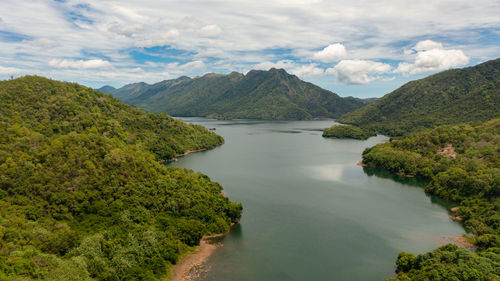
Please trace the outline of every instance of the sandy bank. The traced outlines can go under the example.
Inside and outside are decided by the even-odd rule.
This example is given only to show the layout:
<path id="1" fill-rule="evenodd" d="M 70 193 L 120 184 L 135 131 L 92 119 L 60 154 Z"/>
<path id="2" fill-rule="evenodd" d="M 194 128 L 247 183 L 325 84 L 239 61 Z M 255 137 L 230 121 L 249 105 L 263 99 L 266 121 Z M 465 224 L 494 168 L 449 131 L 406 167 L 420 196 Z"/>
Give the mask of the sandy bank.
<path id="1" fill-rule="evenodd" d="M 178 161 L 178 157 L 182 157 L 192 153 L 204 151 L 215 148 L 220 145 L 224 144 L 224 142 L 220 142 L 216 147 L 205 148 L 194 150 L 188 150 L 182 154 L 179 154 L 174 157 L 175 158 L 164 160 L 158 160 L 158 163 L 173 162 L 174 162 Z"/>
<path id="2" fill-rule="evenodd" d="M 207 236 L 205 236 L 201 239 L 200 244 L 197 248 L 195 252 L 187 256 L 178 262 L 173 268 L 172 274 L 169 280 L 172 281 L 185 281 L 196 280 L 200 273 L 203 265 L 214 251 L 222 245 L 218 243 L 214 243 L 211 241 L 213 238 L 220 237 L 227 235 L 229 231 L 224 233 Z M 231 227 L 235 226 L 231 223 Z"/>
<path id="3" fill-rule="evenodd" d="M 440 243 L 443 245 L 451 243 L 457 245 L 461 247 L 470 248 L 478 248 L 475 245 L 469 242 L 468 242 L 466 238 L 462 236 L 446 236 L 441 239 L 440 238 Z"/>
<path id="4" fill-rule="evenodd" d="M 359 166 L 366 167 L 368 166 L 362 162 L 364 161 L 360 161 L 356 164 Z"/>

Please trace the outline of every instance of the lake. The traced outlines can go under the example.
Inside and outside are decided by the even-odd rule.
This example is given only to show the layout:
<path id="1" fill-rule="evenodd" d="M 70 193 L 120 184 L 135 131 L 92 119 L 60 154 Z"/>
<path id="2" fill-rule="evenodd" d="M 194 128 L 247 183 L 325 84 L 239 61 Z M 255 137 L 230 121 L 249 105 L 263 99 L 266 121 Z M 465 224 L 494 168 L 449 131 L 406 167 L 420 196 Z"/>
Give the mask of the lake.
<path id="1" fill-rule="evenodd" d="M 229 235 L 222 239 L 222 245 L 206 263 L 201 279 L 210 281 L 249 280 L 270 281 L 289 280 L 381 280 L 394 276 L 394 263 L 399 251 L 422 253 L 442 245 L 448 236 L 458 236 L 465 232 L 463 228 L 448 217 L 447 203 L 423 192 L 424 181 L 416 179 L 399 177 L 378 169 L 365 168 L 357 165 L 365 148 L 389 140 L 383 136 L 373 137 L 365 141 L 340 139 L 326 139 L 321 136 L 322 130 L 334 124 L 334 121 L 250 121 L 246 120 L 222 121 L 199 118 L 181 118 L 186 121 L 216 129 L 216 133 L 225 137 L 225 144 L 212 150 L 191 154 L 168 165 L 188 168 L 203 173 L 224 186 L 224 191 L 232 201 L 242 202 L 244 208 L 241 223 L 232 229 Z"/>

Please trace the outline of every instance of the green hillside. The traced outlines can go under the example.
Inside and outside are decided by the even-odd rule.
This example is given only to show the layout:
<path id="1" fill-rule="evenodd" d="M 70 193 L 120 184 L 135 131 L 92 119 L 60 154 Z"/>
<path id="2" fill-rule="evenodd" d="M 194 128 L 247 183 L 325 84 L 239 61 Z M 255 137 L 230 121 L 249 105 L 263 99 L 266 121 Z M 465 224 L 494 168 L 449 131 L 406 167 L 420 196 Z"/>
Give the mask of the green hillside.
<path id="1" fill-rule="evenodd" d="M 418 80 L 409 83 L 362 108 L 342 116 L 339 122 L 375 129 L 381 133 L 395 136 L 423 128 L 428 128 L 440 125 L 476 122 L 481 122 L 500 117 L 500 59 L 496 59 L 471 67 L 446 71 Z"/>
<path id="2" fill-rule="evenodd" d="M 425 191 L 456 203 L 459 207 L 453 209 L 452 216 L 463 224 L 465 228 L 471 235 L 467 240 L 480 248 L 477 254 L 448 247 L 441 248 L 417 257 L 401 253 L 397 262 L 399 275 L 399 280 L 434 280 L 443 279 L 450 280 L 497 280 L 500 275 L 500 198 L 500 119 L 495 119 L 476 126 L 464 125 L 448 125 L 413 133 L 402 139 L 380 144 L 366 149 L 363 155 L 363 163 L 369 166 L 381 167 L 397 174 L 422 177 L 430 181 Z M 465 276 L 473 276 L 468 279 Z"/>
<path id="3" fill-rule="evenodd" d="M 11 123 L 13 119 L 18 124 L 35 130 L 39 133 L 49 136 L 93 130 L 108 137 L 117 138 L 130 144 L 139 146 L 154 153 L 160 159 L 165 160 L 170 159 L 189 150 L 194 150 L 215 147 L 223 142 L 223 138 L 211 132 L 202 126 L 189 125 L 179 120 L 174 119 L 165 114 L 146 114 L 141 110 L 125 104 L 116 99 L 89 88 L 71 83 L 63 83 L 39 77 L 25 77 L 14 80 L 0 82 L 1 108 L 0 122 Z"/>
<path id="4" fill-rule="evenodd" d="M 242 205 L 231 202 L 221 194 L 222 187 L 205 176 L 186 169 L 164 167 L 156 160 L 192 149 L 213 147 L 223 139 L 199 126 L 192 126 L 164 115 L 147 114 L 98 91 L 72 83 L 64 83 L 34 76 L 0 82 L 0 280 L 157 280 L 166 276 L 181 255 L 197 244 L 202 236 L 226 231 L 231 223 L 239 220 Z"/>
<path id="5" fill-rule="evenodd" d="M 184 76 L 177 79 L 169 80 L 150 85 L 143 83 L 130 84 L 111 92 L 114 96 L 127 103 L 134 105 L 151 112 L 165 112 L 173 116 L 199 116 L 225 119 L 240 118 L 275 120 L 307 120 L 315 118 L 336 118 L 346 113 L 364 106 L 367 102 L 351 98 L 342 98 L 335 94 L 312 84 L 305 82 L 281 69 L 272 69 L 268 71 L 252 70 L 245 75 L 235 72 L 225 75 L 212 73 L 192 79 Z"/>

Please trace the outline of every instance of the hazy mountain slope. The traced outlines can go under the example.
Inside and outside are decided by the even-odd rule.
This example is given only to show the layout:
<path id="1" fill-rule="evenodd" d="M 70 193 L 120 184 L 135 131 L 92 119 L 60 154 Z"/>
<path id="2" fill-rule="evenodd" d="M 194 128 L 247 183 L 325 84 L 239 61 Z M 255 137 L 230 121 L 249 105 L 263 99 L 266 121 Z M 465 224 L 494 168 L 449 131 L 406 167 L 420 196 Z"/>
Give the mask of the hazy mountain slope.
<path id="1" fill-rule="evenodd" d="M 108 85 L 106 85 L 98 89 L 95 90 L 97 90 L 104 93 L 109 94 L 116 90 L 117 89 L 113 87 Z"/>
<path id="2" fill-rule="evenodd" d="M 341 117 L 340 122 L 373 128 L 381 132 L 393 135 L 397 135 L 423 127 L 432 127 L 444 124 L 456 124 L 466 122 L 478 122 L 500 117 L 500 59 L 496 59 L 471 67 L 446 71 L 418 80 L 407 83 L 398 89 L 373 102 L 362 108 Z"/>
<path id="3" fill-rule="evenodd" d="M 146 85 L 142 83 L 128 85 L 113 92 L 113 95 L 126 102 L 152 112 L 164 112 L 176 116 L 213 116 L 228 118 L 276 119 L 280 120 L 289 119 L 336 118 L 343 114 L 359 108 L 366 103 L 360 100 L 342 98 L 331 92 L 309 83 L 305 82 L 281 69 L 272 69 L 268 71 L 252 70 L 245 75 L 234 72 L 226 75 L 218 74 L 208 74 L 193 79 L 186 77 L 164 81 L 151 85 Z"/>

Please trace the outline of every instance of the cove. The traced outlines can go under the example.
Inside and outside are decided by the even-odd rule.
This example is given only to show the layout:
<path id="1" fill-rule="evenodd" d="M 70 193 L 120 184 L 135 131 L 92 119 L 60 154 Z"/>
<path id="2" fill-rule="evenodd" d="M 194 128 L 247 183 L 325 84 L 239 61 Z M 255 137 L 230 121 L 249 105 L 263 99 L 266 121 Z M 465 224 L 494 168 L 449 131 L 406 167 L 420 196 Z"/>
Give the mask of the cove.
<path id="1" fill-rule="evenodd" d="M 404 251 L 418 254 L 435 248 L 447 242 L 446 237 L 464 234 L 462 226 L 448 218 L 447 203 L 423 192 L 424 182 L 420 179 L 399 177 L 380 170 L 361 167 L 357 165 L 365 148 L 389 140 L 383 136 L 373 137 L 365 141 L 338 139 L 328 139 L 321 137 L 322 130 L 333 125 L 333 121 L 252 121 L 246 120 L 222 121 L 199 118 L 181 118 L 185 121 L 216 129 L 216 133 L 225 137 L 225 144 L 212 150 L 194 153 L 168 165 L 192 169 L 207 175 L 224 186 L 224 191 L 233 201 L 242 202 L 244 209 L 241 222 L 221 241 L 223 245 L 210 258 L 201 273 L 200 280 L 220 281 L 243 280 L 381 280 L 394 276 L 394 263 L 399 252 Z"/>

